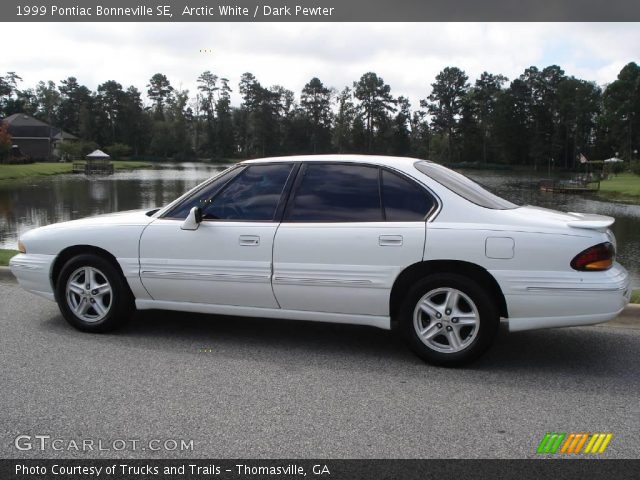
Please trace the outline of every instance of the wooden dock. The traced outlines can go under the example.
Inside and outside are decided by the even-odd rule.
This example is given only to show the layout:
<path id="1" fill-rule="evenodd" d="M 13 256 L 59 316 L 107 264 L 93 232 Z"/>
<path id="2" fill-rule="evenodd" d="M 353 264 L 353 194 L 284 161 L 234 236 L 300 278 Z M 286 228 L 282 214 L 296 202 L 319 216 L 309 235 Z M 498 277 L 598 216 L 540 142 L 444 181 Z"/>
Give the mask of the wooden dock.
<path id="1" fill-rule="evenodd" d="M 109 175 L 114 173 L 114 167 L 113 163 L 109 160 L 91 160 L 84 162 L 74 162 L 72 171 L 75 173 L 82 173 L 88 175 Z"/>
<path id="2" fill-rule="evenodd" d="M 540 180 L 539 187 L 540 191 L 556 193 L 571 193 L 575 194 L 580 193 L 590 193 L 599 191 L 600 185 L 600 180 L 588 181 L 566 180 Z"/>

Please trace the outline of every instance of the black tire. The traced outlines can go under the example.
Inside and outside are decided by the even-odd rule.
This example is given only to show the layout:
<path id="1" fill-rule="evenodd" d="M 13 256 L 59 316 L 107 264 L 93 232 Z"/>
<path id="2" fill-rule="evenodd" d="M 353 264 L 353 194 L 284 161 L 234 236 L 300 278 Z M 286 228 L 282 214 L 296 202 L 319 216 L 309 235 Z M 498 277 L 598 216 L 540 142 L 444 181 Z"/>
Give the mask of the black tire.
<path id="1" fill-rule="evenodd" d="M 399 326 L 410 347 L 417 355 L 430 364 L 445 366 L 459 366 L 471 362 L 484 353 L 494 340 L 499 322 L 499 313 L 494 301 L 487 291 L 472 279 L 458 274 L 434 274 L 423 278 L 410 289 L 399 308 L 398 315 Z M 447 309 L 446 298 L 456 299 L 456 305 L 452 312 Z M 473 318 L 477 318 L 474 325 L 462 325 L 463 322 L 474 322 Z M 429 312 L 417 306 L 420 301 Z M 447 292 L 451 292 L 453 296 L 447 297 Z M 421 302 L 429 299 L 428 305 Z"/>
<path id="2" fill-rule="evenodd" d="M 65 263 L 58 277 L 56 287 L 56 300 L 63 316 L 69 324 L 81 331 L 100 333 L 114 330 L 126 322 L 131 316 L 135 310 L 135 306 L 133 296 L 125 280 L 119 270 L 109 261 L 99 256 L 91 254 L 82 254 L 72 258 Z M 95 280 L 92 286 L 97 288 L 79 291 L 68 290 L 72 283 L 74 288 L 78 289 L 78 284 L 91 285 L 87 282 L 87 274 L 82 272 L 88 272 Z M 75 312 L 72 306 L 78 307 Z M 81 314 L 84 309 L 86 313 Z"/>

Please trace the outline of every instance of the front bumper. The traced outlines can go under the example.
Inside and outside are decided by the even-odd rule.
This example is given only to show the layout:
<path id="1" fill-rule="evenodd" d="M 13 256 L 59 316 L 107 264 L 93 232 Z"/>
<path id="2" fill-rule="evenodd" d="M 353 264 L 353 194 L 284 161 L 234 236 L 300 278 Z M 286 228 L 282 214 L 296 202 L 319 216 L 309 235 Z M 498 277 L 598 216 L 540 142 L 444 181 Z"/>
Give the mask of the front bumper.
<path id="1" fill-rule="evenodd" d="M 51 280 L 51 271 L 52 265 L 56 257 L 55 255 L 30 254 L 19 254 L 11 258 L 9 265 L 13 274 L 24 289 L 35 294 L 42 296 L 50 300 L 55 300 Z"/>
<path id="2" fill-rule="evenodd" d="M 500 285 L 504 294 L 509 315 L 509 330 L 513 331 L 597 324 L 608 321 L 618 316 L 630 300 L 631 292 L 629 275 L 623 267 L 617 263 L 610 269 L 603 272 L 516 272 L 506 271 L 492 272 Z"/>

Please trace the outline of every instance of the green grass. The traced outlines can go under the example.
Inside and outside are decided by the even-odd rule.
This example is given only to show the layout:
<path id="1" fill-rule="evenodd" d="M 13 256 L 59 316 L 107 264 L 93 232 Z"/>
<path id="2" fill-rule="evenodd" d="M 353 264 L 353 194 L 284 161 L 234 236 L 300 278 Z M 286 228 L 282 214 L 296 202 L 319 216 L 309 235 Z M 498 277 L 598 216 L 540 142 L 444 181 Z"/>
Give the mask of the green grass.
<path id="1" fill-rule="evenodd" d="M 9 165 L 0 165 L 0 180 L 15 179 L 24 178 L 33 176 L 62 174 L 63 173 L 70 173 L 72 169 L 72 163 L 31 163 L 33 164 Z"/>
<path id="2" fill-rule="evenodd" d="M 630 173 L 622 173 L 608 180 L 601 181 L 600 186 L 600 193 L 610 196 L 617 197 L 627 197 L 625 198 L 640 200 L 640 176 Z"/>
<path id="3" fill-rule="evenodd" d="M 0 266 L 7 266 L 9 262 L 10 258 L 11 258 L 20 252 L 16 251 L 18 250 L 4 249 L 0 249 Z"/>
<path id="4" fill-rule="evenodd" d="M 640 304 L 640 290 L 635 290 L 632 292 L 631 299 L 631 303 L 638 304 Z"/>
<path id="5" fill-rule="evenodd" d="M 25 178 L 37 176 L 45 176 L 68 173 L 72 173 L 72 163 L 48 162 L 38 162 L 38 163 L 15 165 L 10 165 L 0 164 L 0 180 L 9 180 Z M 148 168 L 152 166 L 149 162 L 135 161 L 113 161 L 115 170 L 127 169 Z"/>

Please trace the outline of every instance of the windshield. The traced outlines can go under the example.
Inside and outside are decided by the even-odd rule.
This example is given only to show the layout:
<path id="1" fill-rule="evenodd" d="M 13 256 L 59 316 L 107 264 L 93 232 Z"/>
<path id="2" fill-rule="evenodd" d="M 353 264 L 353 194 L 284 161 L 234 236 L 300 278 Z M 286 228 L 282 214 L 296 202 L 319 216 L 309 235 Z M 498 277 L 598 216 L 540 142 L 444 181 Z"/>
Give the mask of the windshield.
<path id="1" fill-rule="evenodd" d="M 490 192 L 478 184 L 467 177 L 461 174 L 436 163 L 427 161 L 420 161 L 413 164 L 417 169 L 453 192 L 473 203 L 486 208 L 503 210 L 517 208 L 518 206 Z"/>

